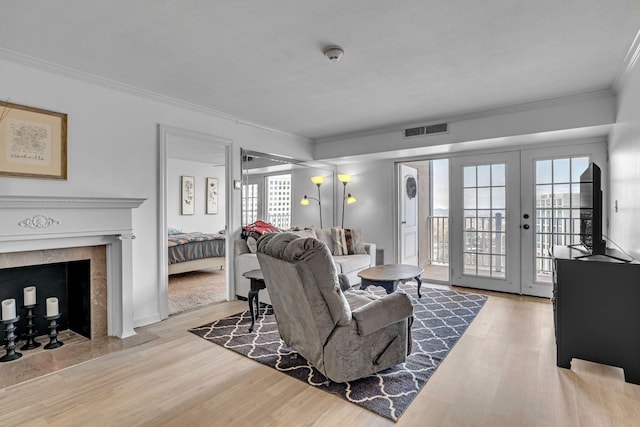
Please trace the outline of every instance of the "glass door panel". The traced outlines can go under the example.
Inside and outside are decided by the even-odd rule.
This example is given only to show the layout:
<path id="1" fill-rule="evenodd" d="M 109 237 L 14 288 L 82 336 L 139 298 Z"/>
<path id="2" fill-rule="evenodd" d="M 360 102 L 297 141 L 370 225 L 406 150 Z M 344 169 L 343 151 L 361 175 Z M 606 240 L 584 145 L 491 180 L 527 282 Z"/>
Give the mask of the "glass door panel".
<path id="1" fill-rule="evenodd" d="M 470 157 L 457 157 L 452 160 L 452 252 L 459 254 L 452 264 L 453 278 L 452 283 L 471 287 L 510 292 L 519 290 L 519 248 L 517 216 L 519 211 L 517 203 L 512 203 L 508 208 L 508 200 L 518 201 L 519 181 L 519 156 L 517 152 Z"/>

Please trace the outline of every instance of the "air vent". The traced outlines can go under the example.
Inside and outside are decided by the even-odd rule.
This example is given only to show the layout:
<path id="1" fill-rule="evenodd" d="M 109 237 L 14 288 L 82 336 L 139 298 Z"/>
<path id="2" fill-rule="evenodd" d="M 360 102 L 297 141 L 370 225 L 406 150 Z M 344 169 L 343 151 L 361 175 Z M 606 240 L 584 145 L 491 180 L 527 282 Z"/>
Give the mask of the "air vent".
<path id="1" fill-rule="evenodd" d="M 444 133 L 448 132 L 448 123 L 442 123 L 438 124 L 424 126 L 406 129 L 404 131 L 404 138 L 414 137 L 433 134 L 440 133 Z"/>

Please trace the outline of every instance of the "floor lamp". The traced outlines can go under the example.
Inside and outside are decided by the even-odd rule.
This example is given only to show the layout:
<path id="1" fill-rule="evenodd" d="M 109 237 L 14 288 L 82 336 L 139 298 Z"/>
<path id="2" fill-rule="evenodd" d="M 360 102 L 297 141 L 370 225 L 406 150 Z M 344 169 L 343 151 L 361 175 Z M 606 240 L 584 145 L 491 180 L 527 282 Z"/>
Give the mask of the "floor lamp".
<path id="1" fill-rule="evenodd" d="M 324 181 L 324 176 L 312 176 L 311 180 L 317 187 L 318 194 L 318 198 L 308 197 L 306 194 L 301 201 L 301 205 L 305 206 L 309 205 L 309 199 L 317 201 L 319 206 L 320 228 L 323 228 L 322 217 L 321 195 L 320 191 L 320 187 Z"/>
<path id="2" fill-rule="evenodd" d="M 342 217 L 341 226 L 344 230 L 345 200 L 347 204 L 351 204 L 356 202 L 356 199 L 350 193 L 346 193 L 346 188 L 347 184 L 351 181 L 351 175 L 347 174 L 338 174 L 339 181 L 343 183 L 343 187 L 342 210 Z"/>

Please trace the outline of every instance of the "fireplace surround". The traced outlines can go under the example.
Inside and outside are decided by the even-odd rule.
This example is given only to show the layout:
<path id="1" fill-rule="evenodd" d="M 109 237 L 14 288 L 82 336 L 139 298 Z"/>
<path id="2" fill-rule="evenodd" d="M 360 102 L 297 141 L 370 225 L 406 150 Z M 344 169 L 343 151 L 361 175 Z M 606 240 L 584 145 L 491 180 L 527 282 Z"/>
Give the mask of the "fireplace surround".
<path id="1" fill-rule="evenodd" d="M 132 248 L 135 237 L 132 227 L 133 210 L 141 205 L 145 199 L 135 198 L 97 198 L 75 197 L 0 196 L 0 273 L 7 268 L 95 258 L 99 261 L 101 250 L 104 254 L 103 267 L 92 261 L 91 284 L 93 312 L 100 313 L 100 305 L 107 305 L 103 315 L 96 314 L 91 327 L 96 329 L 97 336 L 105 334 L 122 338 L 134 335 L 133 324 L 132 285 Z M 101 280 L 105 285 L 101 291 L 100 276 L 106 276 Z M 17 306 L 21 305 L 21 300 L 16 298 Z"/>

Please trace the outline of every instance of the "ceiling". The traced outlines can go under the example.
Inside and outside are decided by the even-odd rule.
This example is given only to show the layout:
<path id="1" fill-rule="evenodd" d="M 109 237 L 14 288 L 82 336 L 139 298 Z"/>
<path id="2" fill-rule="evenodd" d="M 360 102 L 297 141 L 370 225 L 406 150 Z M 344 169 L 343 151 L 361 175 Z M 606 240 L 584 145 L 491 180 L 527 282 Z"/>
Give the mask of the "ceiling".
<path id="1" fill-rule="evenodd" d="M 636 0 L 486 0 L 482 1 L 388 0 L 246 0 L 224 1 L 170 0 L 104 1 L 60 0 L 54 1 L 3 1 L 0 11 L 0 47 L 6 55 L 12 51 L 205 107 L 282 131 L 317 139 L 423 121 L 476 111 L 610 88 L 634 39 L 640 23 L 640 2 Z M 339 63 L 330 63 L 321 53 L 327 45 L 341 45 L 346 52 Z"/>

